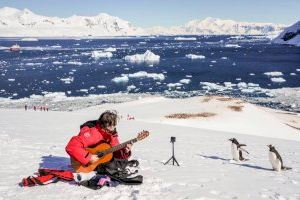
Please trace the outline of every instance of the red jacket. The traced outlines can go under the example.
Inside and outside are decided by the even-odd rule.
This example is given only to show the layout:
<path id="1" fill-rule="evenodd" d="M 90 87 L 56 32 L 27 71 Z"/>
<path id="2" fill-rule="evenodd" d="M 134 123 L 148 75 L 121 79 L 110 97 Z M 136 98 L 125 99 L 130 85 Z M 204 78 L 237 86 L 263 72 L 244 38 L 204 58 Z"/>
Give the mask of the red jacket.
<path id="1" fill-rule="evenodd" d="M 92 154 L 88 152 L 85 148 L 93 147 L 103 142 L 110 144 L 112 146 L 120 145 L 118 135 L 117 133 L 112 134 L 102 128 L 97 123 L 97 125 L 93 127 L 83 126 L 80 130 L 79 134 L 77 136 L 73 136 L 67 145 L 65 149 L 68 154 L 74 159 L 78 161 L 83 165 L 86 165 L 90 161 Z M 124 159 L 128 159 L 131 154 L 131 152 L 127 153 L 125 153 L 125 149 L 122 149 L 113 153 L 115 158 Z"/>

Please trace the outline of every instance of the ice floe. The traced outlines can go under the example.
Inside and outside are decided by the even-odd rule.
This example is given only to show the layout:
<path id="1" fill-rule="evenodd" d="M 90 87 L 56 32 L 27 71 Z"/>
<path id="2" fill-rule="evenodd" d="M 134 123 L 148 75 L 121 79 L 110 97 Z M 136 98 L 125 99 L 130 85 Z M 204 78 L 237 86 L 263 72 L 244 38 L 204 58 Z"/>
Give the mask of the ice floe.
<path id="1" fill-rule="evenodd" d="M 264 75 L 275 77 L 278 76 L 283 76 L 283 73 L 281 72 L 276 71 L 272 72 L 265 72 Z"/>
<path id="2" fill-rule="evenodd" d="M 109 58 L 113 57 L 113 54 L 110 52 L 96 51 L 92 51 L 92 53 L 91 57 L 95 59 L 105 58 Z"/>
<path id="3" fill-rule="evenodd" d="M 116 77 L 112 79 L 113 82 L 118 83 L 127 83 L 129 80 L 128 76 L 123 76 L 119 77 Z"/>
<path id="4" fill-rule="evenodd" d="M 66 84 L 70 84 L 74 81 L 74 77 L 69 77 L 65 78 L 61 78 L 60 80 L 64 82 Z"/>
<path id="5" fill-rule="evenodd" d="M 205 59 L 205 56 L 203 55 L 190 54 L 188 54 L 186 55 L 184 56 L 191 59 Z"/>
<path id="6" fill-rule="evenodd" d="M 271 81 L 276 83 L 280 83 L 285 82 L 287 81 L 283 78 L 279 77 L 274 77 L 270 79 L 272 80 Z"/>
<path id="7" fill-rule="evenodd" d="M 181 41 L 194 41 L 198 39 L 195 37 L 175 37 L 174 40 Z"/>
<path id="8" fill-rule="evenodd" d="M 107 48 L 103 51 L 108 52 L 116 52 L 118 50 L 116 48 L 110 47 L 108 48 Z"/>
<path id="9" fill-rule="evenodd" d="M 124 59 L 129 62 L 137 63 L 144 62 L 151 63 L 155 63 L 160 61 L 160 57 L 159 55 L 155 55 L 154 53 L 149 50 L 147 50 L 144 54 L 140 54 L 130 55 L 125 56 Z"/>
<path id="10" fill-rule="evenodd" d="M 80 65 L 78 66 L 82 65 L 82 63 L 78 61 L 68 61 L 67 64 L 74 65 Z"/>
<path id="11" fill-rule="evenodd" d="M 188 84 L 192 81 L 189 79 L 181 79 L 179 82 L 183 84 Z"/>
<path id="12" fill-rule="evenodd" d="M 241 46 L 237 44 L 226 44 L 225 47 L 232 48 L 240 48 Z"/>
<path id="13" fill-rule="evenodd" d="M 163 74 L 159 73 L 149 73 L 145 71 L 140 71 L 132 74 L 128 74 L 128 77 L 131 78 L 151 78 L 155 80 L 159 80 L 161 81 L 165 79 L 165 76 Z"/>

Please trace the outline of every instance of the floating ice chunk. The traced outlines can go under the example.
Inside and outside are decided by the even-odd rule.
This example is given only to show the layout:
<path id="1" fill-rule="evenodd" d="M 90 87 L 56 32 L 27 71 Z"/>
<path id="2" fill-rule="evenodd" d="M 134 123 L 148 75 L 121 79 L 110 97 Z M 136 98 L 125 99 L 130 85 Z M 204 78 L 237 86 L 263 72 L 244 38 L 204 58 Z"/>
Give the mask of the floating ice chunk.
<path id="1" fill-rule="evenodd" d="M 128 76 L 123 76 L 119 77 L 116 77 L 112 79 L 113 82 L 118 83 L 127 83 L 129 80 Z"/>
<path id="2" fill-rule="evenodd" d="M 77 90 L 80 92 L 88 93 L 88 89 L 79 89 L 81 90 Z"/>
<path id="3" fill-rule="evenodd" d="M 64 63 L 59 61 L 58 61 L 54 61 L 53 64 L 55 65 L 59 65 Z"/>
<path id="4" fill-rule="evenodd" d="M 117 51 L 117 49 L 112 47 L 108 47 L 110 48 L 107 48 L 103 51 L 108 52 L 113 52 Z"/>
<path id="5" fill-rule="evenodd" d="M 281 72 L 275 71 L 273 72 L 265 72 L 264 75 L 271 76 L 283 76 L 283 73 Z"/>
<path id="6" fill-rule="evenodd" d="M 41 63 L 27 63 L 24 65 L 29 66 L 39 66 L 43 64 Z"/>
<path id="7" fill-rule="evenodd" d="M 189 79 L 181 79 L 179 82 L 183 84 L 188 84 L 192 81 Z"/>
<path id="8" fill-rule="evenodd" d="M 217 61 L 216 60 L 212 60 L 211 63 L 217 63 Z"/>
<path id="9" fill-rule="evenodd" d="M 50 47 L 54 48 L 61 48 L 61 46 L 59 45 L 54 45 Z"/>
<path id="10" fill-rule="evenodd" d="M 47 80 L 43 80 L 42 83 L 47 84 L 49 84 L 51 82 Z"/>
<path id="11" fill-rule="evenodd" d="M 195 37 L 175 37 L 174 40 L 181 41 L 179 40 L 184 41 L 194 41 L 198 39 Z"/>
<path id="12" fill-rule="evenodd" d="M 239 82 L 237 85 L 238 88 L 247 88 L 248 87 L 247 83 L 243 82 Z"/>
<path id="13" fill-rule="evenodd" d="M 129 85 L 131 86 L 127 86 L 127 91 L 130 91 L 136 89 L 136 86 L 134 85 Z"/>
<path id="14" fill-rule="evenodd" d="M 13 82 L 16 80 L 12 78 L 10 79 L 8 79 L 8 81 Z"/>
<path id="15" fill-rule="evenodd" d="M 255 73 L 251 73 L 248 75 L 252 76 L 255 76 Z"/>
<path id="16" fill-rule="evenodd" d="M 230 89 L 234 86 L 235 86 L 237 85 L 230 82 L 224 82 L 225 87 Z"/>
<path id="17" fill-rule="evenodd" d="M 108 88 L 104 85 L 98 85 L 97 88 L 102 89 Z"/>
<path id="18" fill-rule="evenodd" d="M 60 80 L 62 81 L 66 84 L 71 84 L 74 80 L 74 78 L 73 77 L 69 77 L 67 78 L 61 78 Z"/>
<path id="19" fill-rule="evenodd" d="M 296 69 L 297 72 L 300 72 L 300 69 Z"/>
<path id="20" fill-rule="evenodd" d="M 295 73 L 290 73 L 290 76 L 295 76 L 297 74 Z"/>
<path id="21" fill-rule="evenodd" d="M 78 61 L 68 61 L 67 65 L 68 64 L 73 65 L 82 65 L 82 63 Z"/>
<path id="22" fill-rule="evenodd" d="M 36 38 L 22 38 L 21 41 L 40 41 Z"/>
<path id="23" fill-rule="evenodd" d="M 131 78 L 151 78 L 155 80 L 159 80 L 161 81 L 165 79 L 165 76 L 164 75 L 160 73 L 161 74 L 155 73 L 148 73 L 144 71 L 140 71 L 132 74 L 128 74 L 128 77 Z"/>
<path id="24" fill-rule="evenodd" d="M 271 78 L 272 83 L 273 82 L 278 83 L 286 82 L 286 80 L 280 77 L 273 77 L 275 78 Z"/>
<path id="25" fill-rule="evenodd" d="M 219 84 L 208 82 L 200 82 L 200 85 L 202 85 L 202 88 L 208 90 L 216 90 L 221 91 L 226 90 L 226 87 L 218 85 Z"/>
<path id="26" fill-rule="evenodd" d="M 226 44 L 225 47 L 230 48 L 239 48 L 242 47 L 237 44 Z"/>
<path id="27" fill-rule="evenodd" d="M 205 59 L 205 56 L 201 55 L 190 54 L 188 54 L 186 55 L 184 56 L 191 59 Z"/>
<path id="28" fill-rule="evenodd" d="M 158 55 L 156 55 L 149 50 L 147 50 L 144 54 L 140 54 L 130 55 L 125 56 L 124 59 L 127 61 L 135 63 L 138 62 L 136 63 L 143 62 L 148 62 L 152 63 L 159 62 L 160 58 L 160 56 Z"/>
<path id="29" fill-rule="evenodd" d="M 180 87 L 184 84 L 180 83 L 170 83 L 166 85 L 170 88 L 175 88 Z"/>
<path id="30" fill-rule="evenodd" d="M 227 57 L 221 57 L 221 59 L 225 60 L 229 58 Z"/>
<path id="31" fill-rule="evenodd" d="M 98 51 L 92 51 L 92 56 L 91 57 L 95 59 L 104 58 L 110 58 L 114 55 L 110 52 L 106 52 Z"/>

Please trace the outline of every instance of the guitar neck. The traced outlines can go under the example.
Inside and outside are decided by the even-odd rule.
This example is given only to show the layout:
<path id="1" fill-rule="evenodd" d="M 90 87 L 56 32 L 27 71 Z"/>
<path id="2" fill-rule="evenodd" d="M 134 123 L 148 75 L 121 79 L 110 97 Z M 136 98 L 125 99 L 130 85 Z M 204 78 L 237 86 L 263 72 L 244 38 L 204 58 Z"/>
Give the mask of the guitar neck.
<path id="1" fill-rule="evenodd" d="M 112 153 L 121 149 L 125 148 L 127 144 L 134 143 L 138 141 L 137 138 L 133 138 L 135 139 L 132 139 L 123 143 L 113 147 L 102 152 L 102 153 L 107 154 Z"/>

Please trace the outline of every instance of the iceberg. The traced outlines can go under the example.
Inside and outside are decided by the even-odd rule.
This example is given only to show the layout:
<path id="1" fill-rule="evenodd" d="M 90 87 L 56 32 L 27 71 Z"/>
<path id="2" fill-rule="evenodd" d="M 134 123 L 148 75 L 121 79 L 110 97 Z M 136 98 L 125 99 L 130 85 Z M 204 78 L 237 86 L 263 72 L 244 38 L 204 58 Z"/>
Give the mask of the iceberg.
<path id="1" fill-rule="evenodd" d="M 160 61 L 160 56 L 158 55 L 156 55 L 149 50 L 147 50 L 144 54 L 140 54 L 130 55 L 125 56 L 124 59 L 129 62 L 138 63 L 144 62 L 151 63 L 156 63 Z"/>

